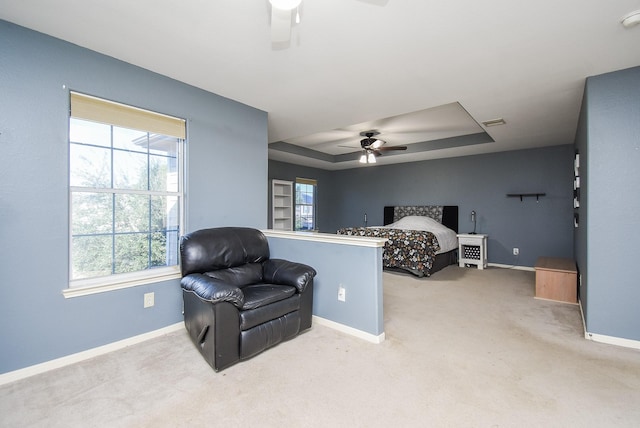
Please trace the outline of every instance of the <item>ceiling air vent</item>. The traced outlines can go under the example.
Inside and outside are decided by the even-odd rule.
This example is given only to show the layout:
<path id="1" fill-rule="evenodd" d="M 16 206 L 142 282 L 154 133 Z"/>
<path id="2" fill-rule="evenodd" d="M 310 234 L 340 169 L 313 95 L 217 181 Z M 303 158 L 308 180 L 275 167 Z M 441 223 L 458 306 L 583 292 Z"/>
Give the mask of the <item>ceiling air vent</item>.
<path id="1" fill-rule="evenodd" d="M 496 126 L 501 125 L 505 125 L 506 123 L 504 119 L 502 118 L 498 118 L 496 119 L 490 120 L 482 122 L 482 124 L 486 127 Z"/>

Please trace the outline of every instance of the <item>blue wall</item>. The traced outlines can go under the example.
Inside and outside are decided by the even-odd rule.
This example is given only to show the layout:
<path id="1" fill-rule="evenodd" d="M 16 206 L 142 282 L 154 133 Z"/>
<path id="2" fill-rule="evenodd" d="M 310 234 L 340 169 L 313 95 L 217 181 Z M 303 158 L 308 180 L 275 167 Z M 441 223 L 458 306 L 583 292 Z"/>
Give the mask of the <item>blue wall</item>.
<path id="1" fill-rule="evenodd" d="M 295 182 L 296 178 L 305 178 L 316 179 L 318 183 L 316 191 L 317 193 L 317 206 L 320 212 L 316 214 L 316 228 L 325 231 L 328 229 L 323 225 L 331 223 L 331 212 L 325 208 L 330 206 L 331 202 L 331 189 L 329 185 L 329 179 L 331 176 L 331 171 L 312 168 L 276 161 L 268 161 L 268 174 L 269 180 L 275 179 Z M 272 228 L 272 209 L 271 186 L 269 186 L 268 226 Z"/>
<path id="2" fill-rule="evenodd" d="M 271 257 L 284 259 L 306 264 L 313 267 L 317 272 L 314 283 L 313 315 L 353 328 L 377 337 L 384 333 L 383 314 L 382 247 L 368 247 L 338 243 L 332 243 L 268 236 Z M 337 300 L 339 286 L 345 287 L 346 297 L 344 302 Z M 314 235 L 320 239 L 322 235 Z"/>
<path id="3" fill-rule="evenodd" d="M 318 188 L 322 190 L 318 215 L 320 230 L 331 234 L 342 227 L 363 225 L 363 219 L 366 212 L 369 226 L 382 224 L 384 205 L 421 205 L 431 204 L 458 205 L 460 209 L 459 228 L 460 232 L 470 232 L 474 228 L 469 218 L 472 210 L 477 212 L 477 233 L 488 233 L 488 262 L 493 263 L 533 267 L 538 256 L 573 257 L 573 148 L 571 144 L 551 147 L 383 166 L 366 167 L 337 171 L 300 170 L 301 167 L 289 165 L 296 174 L 318 179 Z M 280 178 L 287 175 L 287 164 L 269 161 L 269 175 L 273 178 Z M 506 198 L 506 193 L 526 193 L 543 192 L 547 194 L 538 201 L 534 198 Z M 521 249 L 518 258 L 512 255 L 513 246 Z"/>
<path id="4" fill-rule="evenodd" d="M 640 67 L 587 78 L 584 99 L 576 141 L 576 145 L 581 157 L 581 190 L 580 225 L 576 241 L 576 252 L 582 279 L 581 295 L 587 330 L 591 333 L 640 341 L 640 285 L 636 271 L 638 261 L 636 248 L 640 232 L 640 192 Z"/>
<path id="5" fill-rule="evenodd" d="M 0 20 L 0 144 L 4 160 L 0 173 L 0 239 L 4 247 L 0 261 L 0 373 L 11 371 L 158 329 L 181 321 L 182 298 L 177 280 L 70 299 L 63 298 L 62 290 L 68 287 L 68 105 L 69 89 L 188 119 L 186 213 L 188 230 L 221 225 L 242 225 L 263 228 L 267 226 L 267 114 L 263 112 L 117 60 Z M 143 310 L 143 293 L 155 291 L 155 307 Z"/>

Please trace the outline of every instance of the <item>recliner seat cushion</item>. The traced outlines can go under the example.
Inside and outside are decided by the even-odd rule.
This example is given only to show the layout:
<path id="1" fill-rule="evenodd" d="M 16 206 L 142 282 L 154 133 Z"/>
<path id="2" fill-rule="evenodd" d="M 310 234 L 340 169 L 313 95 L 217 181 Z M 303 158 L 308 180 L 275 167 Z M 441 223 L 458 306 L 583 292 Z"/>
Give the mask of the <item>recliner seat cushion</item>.
<path id="1" fill-rule="evenodd" d="M 242 291 L 244 295 L 244 304 L 240 309 L 244 311 L 253 309 L 286 299 L 292 296 L 296 293 L 296 288 L 291 286 L 270 284 L 254 284 L 243 287 Z"/>
<path id="2" fill-rule="evenodd" d="M 213 271 L 206 272 L 205 275 L 218 280 L 227 284 L 234 285 L 241 288 L 247 285 L 259 283 L 263 281 L 263 271 L 262 264 L 258 263 L 249 263 L 244 265 Z"/>

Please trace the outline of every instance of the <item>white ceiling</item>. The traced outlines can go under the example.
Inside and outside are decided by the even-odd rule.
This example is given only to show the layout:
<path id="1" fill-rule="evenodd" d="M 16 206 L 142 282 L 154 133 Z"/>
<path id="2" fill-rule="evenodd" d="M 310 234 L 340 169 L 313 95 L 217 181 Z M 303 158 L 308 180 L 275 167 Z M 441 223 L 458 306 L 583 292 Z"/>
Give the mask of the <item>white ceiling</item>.
<path id="1" fill-rule="evenodd" d="M 270 6 L 267 0 L 9 0 L 0 0 L 0 18 L 71 42 L 269 112 L 270 158 L 333 170 L 359 166 L 356 160 L 345 160 L 343 153 L 357 150 L 360 132 L 376 128 L 389 145 L 406 144 L 410 150 L 385 154 L 376 165 L 573 143 L 585 77 L 640 65 L 640 25 L 626 30 L 620 23 L 622 16 L 640 8 L 640 0 L 542 0 L 537 2 L 457 0 L 302 0 L 301 23 L 293 27 L 289 45 L 273 45 L 270 40 Z M 502 117 L 507 124 L 486 129 L 477 123 Z M 477 136 L 486 131 L 490 140 L 456 139 L 456 135 Z"/>

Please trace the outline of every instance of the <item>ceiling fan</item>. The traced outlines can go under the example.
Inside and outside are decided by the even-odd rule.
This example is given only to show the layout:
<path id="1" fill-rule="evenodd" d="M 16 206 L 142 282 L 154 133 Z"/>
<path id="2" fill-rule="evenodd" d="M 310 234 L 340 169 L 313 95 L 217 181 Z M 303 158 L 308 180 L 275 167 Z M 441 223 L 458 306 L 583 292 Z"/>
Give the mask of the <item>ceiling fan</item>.
<path id="1" fill-rule="evenodd" d="M 372 138 L 380 133 L 376 131 L 366 131 L 359 134 L 366 137 L 360 141 L 361 148 L 364 150 L 359 160 L 360 163 L 376 163 L 376 157 L 382 155 L 382 152 L 387 151 L 392 151 L 407 150 L 407 146 L 391 146 L 385 147 L 386 142 L 382 140 L 374 138 Z"/>
<path id="2" fill-rule="evenodd" d="M 291 29 L 294 24 L 292 22 L 294 17 L 293 12 L 295 8 L 295 24 L 300 24 L 300 10 L 302 0 L 269 0 L 271 7 L 271 42 L 275 44 L 286 44 L 291 39 Z M 358 1 L 379 6 L 384 7 L 389 0 L 360 0 Z"/>

